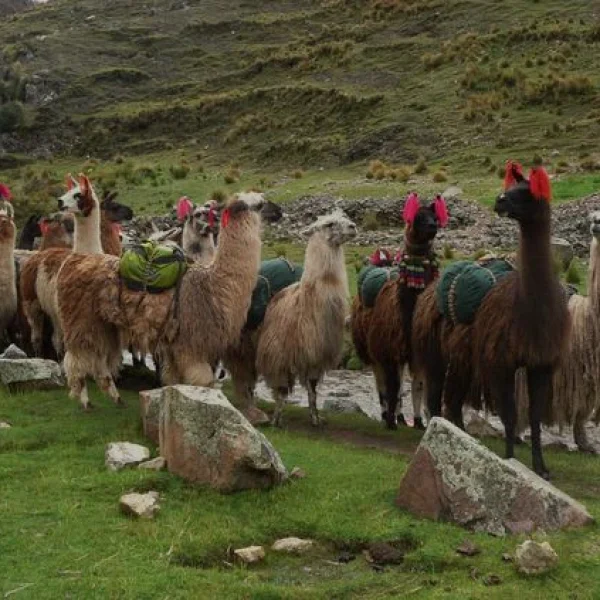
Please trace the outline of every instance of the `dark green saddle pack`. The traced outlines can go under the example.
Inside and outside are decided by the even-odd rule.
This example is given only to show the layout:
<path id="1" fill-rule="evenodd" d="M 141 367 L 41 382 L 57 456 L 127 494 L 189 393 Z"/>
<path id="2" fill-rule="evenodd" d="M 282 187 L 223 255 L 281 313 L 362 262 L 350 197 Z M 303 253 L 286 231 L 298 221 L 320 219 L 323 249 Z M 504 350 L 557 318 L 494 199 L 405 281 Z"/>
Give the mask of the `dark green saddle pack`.
<path id="1" fill-rule="evenodd" d="M 376 299 L 384 284 L 388 281 L 398 279 L 399 275 L 399 267 L 379 267 L 372 265 L 367 265 L 360 270 L 357 279 L 357 287 L 360 299 L 362 304 L 367 307 L 372 308 L 375 304 Z"/>
<path id="2" fill-rule="evenodd" d="M 278 258 L 270 260 L 263 261 L 260 268 L 257 283 L 252 294 L 251 305 L 248 313 L 246 325 L 246 329 L 254 329 L 262 324 L 265 316 L 268 304 L 274 295 L 283 289 L 301 280 L 303 271 L 303 267 L 292 263 L 284 258 Z"/>

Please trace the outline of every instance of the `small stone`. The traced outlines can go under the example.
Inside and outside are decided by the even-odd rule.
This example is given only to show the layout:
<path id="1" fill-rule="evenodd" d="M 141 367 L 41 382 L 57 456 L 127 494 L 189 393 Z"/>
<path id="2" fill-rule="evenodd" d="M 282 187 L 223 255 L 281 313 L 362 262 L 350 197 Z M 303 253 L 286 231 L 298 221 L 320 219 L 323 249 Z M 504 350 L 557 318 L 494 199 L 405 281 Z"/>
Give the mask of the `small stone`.
<path id="1" fill-rule="evenodd" d="M 312 548 L 314 541 L 309 539 L 303 539 L 295 537 L 290 537 L 288 538 L 284 538 L 277 540 L 272 546 L 272 550 L 280 552 L 286 552 L 292 554 L 300 554 L 305 552 Z"/>
<path id="2" fill-rule="evenodd" d="M 460 546 L 456 548 L 456 552 L 462 555 L 471 557 L 476 555 L 480 553 L 481 551 L 472 541 L 468 540 L 464 540 Z"/>
<path id="3" fill-rule="evenodd" d="M 8 423 L 3 421 L 1 422 L 0 423 L 0 429 L 10 429 L 12 426 Z"/>
<path id="4" fill-rule="evenodd" d="M 548 542 L 544 542 L 540 543 L 532 540 L 528 540 L 516 548 L 515 557 L 515 564 L 518 571 L 529 575 L 533 574 L 537 575 L 548 571 L 558 564 L 558 556 Z"/>
<path id="5" fill-rule="evenodd" d="M 2 354 L 0 354 L 0 358 L 5 359 L 27 359 L 28 357 L 26 353 L 14 344 L 10 344 Z"/>
<path id="6" fill-rule="evenodd" d="M 127 442 L 114 442 L 107 445 L 105 457 L 105 463 L 109 470 L 117 471 L 129 466 L 133 466 L 149 459 L 150 455 L 149 449 L 140 445 Z"/>
<path id="7" fill-rule="evenodd" d="M 403 553 L 389 544 L 382 542 L 369 543 L 366 550 L 368 561 L 370 557 L 370 562 L 380 565 L 387 565 L 391 564 L 395 565 L 403 563 L 404 557 Z"/>
<path id="8" fill-rule="evenodd" d="M 342 564 L 346 564 L 354 560 L 355 560 L 356 556 L 352 553 L 348 552 L 341 552 L 337 559 L 337 562 Z"/>
<path id="9" fill-rule="evenodd" d="M 166 461 L 164 457 L 159 456 L 153 459 L 138 464 L 138 469 L 150 470 L 155 471 L 159 471 L 164 469 L 166 465 Z"/>
<path id="10" fill-rule="evenodd" d="M 303 479 L 307 477 L 307 475 L 305 471 L 301 468 L 297 466 L 295 466 L 291 471 L 290 476 L 291 478 L 296 479 Z"/>
<path id="11" fill-rule="evenodd" d="M 258 408 L 254 406 L 249 406 L 240 411 L 246 418 L 250 423 L 254 427 L 262 425 L 270 424 L 270 418 L 265 412 Z"/>
<path id="12" fill-rule="evenodd" d="M 508 553 L 503 553 L 502 556 L 502 561 L 505 562 L 512 562 L 513 560 L 513 556 Z"/>
<path id="13" fill-rule="evenodd" d="M 152 519 L 160 508 L 159 501 L 159 496 L 158 492 L 152 491 L 144 494 L 136 493 L 131 493 L 123 495 L 120 500 L 120 508 L 125 514 L 146 519 Z"/>
<path id="14" fill-rule="evenodd" d="M 483 581 L 484 585 L 489 586 L 491 586 L 500 585 L 502 582 L 501 578 L 497 575 L 493 574 L 489 574 L 491 575 L 486 576 Z"/>
<path id="15" fill-rule="evenodd" d="M 262 561 L 265 557 L 265 552 L 263 546 L 252 546 L 248 547 L 234 550 L 234 554 L 236 558 L 240 561 L 245 564 L 253 564 Z"/>
<path id="16" fill-rule="evenodd" d="M 511 534 L 515 535 L 520 534 L 529 534 L 535 530 L 535 524 L 532 520 L 529 519 L 521 521 L 509 521 L 505 522 L 505 526 L 507 531 Z"/>
<path id="17" fill-rule="evenodd" d="M 326 398 L 323 403 L 323 410 L 336 413 L 355 413 L 366 414 L 360 404 L 354 400 L 344 396 L 334 396 L 334 393 L 330 393 L 330 397 Z"/>
<path id="18" fill-rule="evenodd" d="M 495 427 L 475 411 L 472 411 L 470 418 L 465 427 L 465 429 L 469 435 L 480 438 L 483 437 L 487 437 L 502 438 L 504 433 Z"/>
<path id="19" fill-rule="evenodd" d="M 59 364 L 54 361 L 35 358 L 24 358 L 14 359 L 0 358 L 0 382 L 12 392 L 17 391 L 43 390 L 60 389 L 64 388 L 64 378 Z"/>

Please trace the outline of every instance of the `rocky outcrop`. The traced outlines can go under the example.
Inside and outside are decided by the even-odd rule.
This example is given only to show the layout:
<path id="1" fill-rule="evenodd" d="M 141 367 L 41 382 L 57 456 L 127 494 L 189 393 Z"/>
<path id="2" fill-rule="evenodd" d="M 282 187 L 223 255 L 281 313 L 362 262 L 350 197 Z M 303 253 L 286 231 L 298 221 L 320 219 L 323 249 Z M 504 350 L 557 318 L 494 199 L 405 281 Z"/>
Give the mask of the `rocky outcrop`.
<path id="1" fill-rule="evenodd" d="M 163 397 L 163 391 L 161 387 L 160 389 L 141 391 L 139 395 L 140 399 L 140 406 L 144 436 L 156 445 L 159 445 L 159 430 L 160 408 Z"/>
<path id="2" fill-rule="evenodd" d="M 160 389 L 162 397 L 159 403 L 159 433 L 160 453 L 166 460 L 168 470 L 194 483 L 205 484 L 222 492 L 234 492 L 239 490 L 269 488 L 286 480 L 287 472 L 277 452 L 263 434 L 256 430 L 219 390 L 179 385 Z"/>
<path id="3" fill-rule="evenodd" d="M 152 491 L 144 494 L 136 493 L 130 493 L 122 496 L 119 503 L 121 511 L 125 514 L 139 518 L 152 519 L 160 509 L 158 492 Z"/>
<path id="4" fill-rule="evenodd" d="M 272 546 L 272 550 L 278 552 L 282 552 L 290 554 L 301 554 L 311 549 L 314 545 L 314 541 L 309 539 L 305 539 L 294 537 L 289 537 L 276 540 Z"/>
<path id="5" fill-rule="evenodd" d="M 519 572 L 529 575 L 538 575 L 544 573 L 553 568 L 558 564 L 558 556 L 548 542 L 544 542 L 540 543 L 533 540 L 528 540 L 516 548 L 515 557 L 515 566 Z"/>
<path id="6" fill-rule="evenodd" d="M 35 358 L 31 359 L 0 359 L 0 382 L 11 391 L 44 390 L 56 389 L 65 387 L 64 380 L 59 364 L 53 361 Z"/>
<path id="7" fill-rule="evenodd" d="M 105 456 L 105 464 L 110 471 L 117 471 L 130 466 L 134 466 L 149 459 L 150 455 L 149 449 L 141 445 L 127 442 L 112 442 L 107 445 Z"/>
<path id="8" fill-rule="evenodd" d="M 584 507 L 515 460 L 503 460 L 471 437 L 444 419 L 433 418 L 401 483 L 396 502 L 398 506 L 420 517 L 450 521 L 471 529 L 501 535 L 515 531 L 526 531 L 531 529 L 554 530 L 572 527 L 579 527 L 592 523 L 593 519 Z"/>

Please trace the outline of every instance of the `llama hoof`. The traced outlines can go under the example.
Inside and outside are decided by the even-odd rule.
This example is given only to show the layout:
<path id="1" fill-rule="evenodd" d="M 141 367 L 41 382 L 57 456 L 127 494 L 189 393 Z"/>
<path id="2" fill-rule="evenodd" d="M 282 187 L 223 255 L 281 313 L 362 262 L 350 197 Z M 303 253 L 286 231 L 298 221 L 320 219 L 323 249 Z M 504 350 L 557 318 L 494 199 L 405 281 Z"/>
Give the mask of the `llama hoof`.
<path id="1" fill-rule="evenodd" d="M 396 430 L 398 429 L 398 425 L 396 421 L 388 421 L 390 420 L 386 421 L 386 428 L 389 430 Z"/>
<path id="2" fill-rule="evenodd" d="M 326 424 L 326 420 L 321 417 L 317 417 L 315 418 L 311 418 L 311 423 L 314 428 L 322 427 Z"/>
<path id="3" fill-rule="evenodd" d="M 270 425 L 273 427 L 281 428 L 282 426 L 282 420 L 279 416 L 279 418 L 275 418 L 271 419 Z"/>
<path id="4" fill-rule="evenodd" d="M 515 444 L 518 445 L 525 445 L 525 443 L 524 439 L 518 436 L 516 436 L 515 439 Z"/>
<path id="5" fill-rule="evenodd" d="M 84 412 L 88 412 L 92 411 L 95 407 L 91 402 L 89 402 L 85 405 L 82 405 L 82 409 Z"/>
<path id="6" fill-rule="evenodd" d="M 587 444 L 583 445 L 578 445 L 578 451 L 582 453 L 593 455 L 597 455 L 599 453 L 598 450 L 591 445 Z"/>
<path id="7" fill-rule="evenodd" d="M 408 426 L 404 416 L 402 413 L 401 413 L 397 415 L 397 424 L 400 425 L 404 426 Z"/>
<path id="8" fill-rule="evenodd" d="M 119 397 L 115 402 L 115 405 L 119 408 L 126 408 L 127 405 L 126 405 L 125 401 L 121 400 L 123 399 Z"/>
<path id="9" fill-rule="evenodd" d="M 426 429 L 422 418 L 417 416 L 414 420 L 413 428 L 417 430 L 421 430 L 422 431 Z"/>

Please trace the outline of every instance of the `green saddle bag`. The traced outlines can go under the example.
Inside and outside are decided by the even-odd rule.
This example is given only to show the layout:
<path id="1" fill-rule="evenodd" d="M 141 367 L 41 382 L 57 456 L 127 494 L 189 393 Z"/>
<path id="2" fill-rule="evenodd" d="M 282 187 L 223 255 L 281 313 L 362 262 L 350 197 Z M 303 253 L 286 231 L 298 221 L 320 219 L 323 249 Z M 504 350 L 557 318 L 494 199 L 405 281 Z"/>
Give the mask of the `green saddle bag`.
<path id="1" fill-rule="evenodd" d="M 120 277 L 127 288 L 136 291 L 146 291 L 152 293 L 160 293 L 176 286 L 187 269 L 187 263 L 184 253 L 179 247 L 172 245 L 163 245 L 150 241 L 146 241 L 132 247 L 124 252 L 120 259 L 119 270 Z"/>

